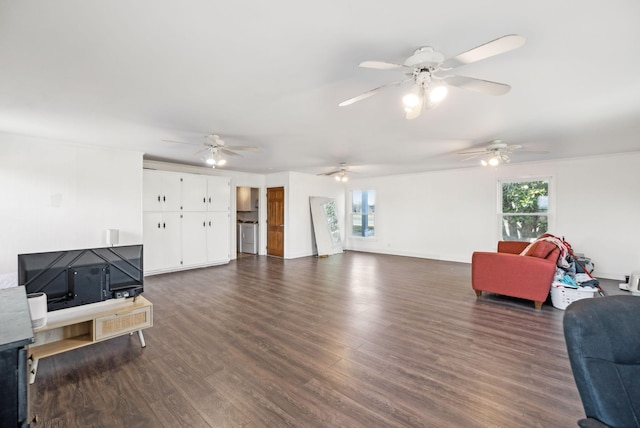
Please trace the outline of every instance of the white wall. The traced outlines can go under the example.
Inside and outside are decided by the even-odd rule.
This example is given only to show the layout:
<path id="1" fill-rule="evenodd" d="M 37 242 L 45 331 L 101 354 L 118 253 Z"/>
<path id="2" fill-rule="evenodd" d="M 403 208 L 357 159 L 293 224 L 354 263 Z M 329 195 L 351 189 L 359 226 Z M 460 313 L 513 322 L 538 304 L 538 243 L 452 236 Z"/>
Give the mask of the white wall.
<path id="1" fill-rule="evenodd" d="M 472 251 L 494 251 L 499 234 L 497 215 L 497 181 L 502 179 L 551 177 L 552 193 L 551 205 L 556 208 L 550 213 L 550 232 L 566 238 L 576 251 L 591 257 L 596 267 L 595 276 L 619 279 L 633 270 L 640 270 L 640 251 L 635 247 L 640 237 L 640 152 L 625 154 L 524 164 L 503 165 L 495 169 L 475 168 L 367 179 L 351 180 L 349 189 L 376 190 L 376 238 L 371 240 L 348 237 L 346 244 L 348 249 L 466 262 L 470 262 Z"/>
<path id="2" fill-rule="evenodd" d="M 309 196 L 323 196 L 335 199 L 340 218 L 344 218 L 344 209 L 345 193 L 344 186 L 331 178 L 293 172 L 285 172 L 266 175 L 266 187 L 284 187 L 285 195 L 285 203 L 284 258 L 293 258 L 309 256 L 316 254 L 309 201 Z M 344 231 L 344 223 L 339 225 Z"/>
<path id="3" fill-rule="evenodd" d="M 497 181 L 501 179 L 551 177 L 554 210 L 550 217 L 550 231 L 567 239 L 577 252 L 584 253 L 595 261 L 597 277 L 620 279 L 633 270 L 640 270 L 640 253 L 635 246 L 640 240 L 640 151 L 627 154 L 502 166 L 496 169 L 475 168 L 349 181 L 349 189 L 372 189 L 377 191 L 376 239 L 368 240 L 347 237 L 344 247 L 350 249 L 465 262 L 469 262 L 473 250 L 495 250 L 498 237 L 497 204 Z M 55 142 L 0 133 L 0 191 L 3 197 L 0 213 L 1 230 L 0 273 L 15 272 L 17 253 L 104 246 L 104 229 L 119 228 L 121 244 L 142 243 L 142 154 L 138 153 Z M 349 195 L 341 184 L 325 177 L 290 172 L 266 175 L 250 174 L 145 161 L 144 166 L 160 169 L 228 176 L 232 179 L 232 186 L 267 187 L 285 186 L 285 258 L 309 256 L 315 252 L 308 196 L 335 197 L 339 212 L 350 212 Z M 261 254 L 265 254 L 266 230 L 266 201 L 261 191 Z M 235 246 L 235 226 L 231 232 Z M 348 232 L 348 224 L 340 228 Z M 232 191 L 233 207 L 236 194 Z"/>
<path id="4" fill-rule="evenodd" d="M 344 231 L 344 220 L 345 190 L 344 185 L 329 177 L 312 175 L 292 172 L 290 176 L 289 189 L 285 200 L 287 207 L 288 218 L 285 222 L 286 226 L 285 234 L 285 258 L 292 258 L 308 256 L 317 254 L 314 237 L 309 198 L 313 196 L 320 196 L 335 199 L 340 222 L 340 229 Z"/>
<path id="5" fill-rule="evenodd" d="M 7 134 L 0 134 L 0 193 L 3 202 L 0 209 L 1 238 L 0 253 L 0 273 L 12 273 L 17 271 L 17 255 L 23 253 L 106 246 L 104 229 L 120 229 L 120 245 L 142 243 L 142 153 L 75 145 Z"/>

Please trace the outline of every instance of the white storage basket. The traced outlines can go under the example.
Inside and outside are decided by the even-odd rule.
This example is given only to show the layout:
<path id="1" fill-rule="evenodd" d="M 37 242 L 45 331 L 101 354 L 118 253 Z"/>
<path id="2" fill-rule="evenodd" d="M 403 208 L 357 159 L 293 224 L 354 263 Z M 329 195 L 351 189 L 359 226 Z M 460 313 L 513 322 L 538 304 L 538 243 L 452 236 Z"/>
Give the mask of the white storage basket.
<path id="1" fill-rule="evenodd" d="M 553 306 L 558 309 L 565 310 L 568 305 L 575 301 L 586 298 L 593 298 L 598 289 L 591 287 L 581 287 L 575 288 L 567 287 L 562 283 L 553 283 L 551 287 L 551 298 Z"/>

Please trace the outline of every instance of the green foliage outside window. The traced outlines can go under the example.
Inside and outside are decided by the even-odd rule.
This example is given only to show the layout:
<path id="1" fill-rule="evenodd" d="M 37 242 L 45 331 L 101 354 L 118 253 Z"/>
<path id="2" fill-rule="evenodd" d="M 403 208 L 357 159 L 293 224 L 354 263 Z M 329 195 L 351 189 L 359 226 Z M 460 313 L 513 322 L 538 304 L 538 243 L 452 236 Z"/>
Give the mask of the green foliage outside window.
<path id="1" fill-rule="evenodd" d="M 502 240 L 522 240 L 531 241 L 548 231 L 548 218 L 547 214 L 549 201 L 548 193 L 549 183 L 546 179 L 537 181 L 509 182 L 502 183 Z"/>

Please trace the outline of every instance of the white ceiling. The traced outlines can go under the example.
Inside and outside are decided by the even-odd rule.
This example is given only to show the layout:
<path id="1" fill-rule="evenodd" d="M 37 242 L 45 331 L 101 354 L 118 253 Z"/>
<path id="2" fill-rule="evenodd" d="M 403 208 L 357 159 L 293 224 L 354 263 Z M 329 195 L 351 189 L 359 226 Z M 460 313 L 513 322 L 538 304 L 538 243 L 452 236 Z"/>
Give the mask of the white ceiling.
<path id="1" fill-rule="evenodd" d="M 261 173 L 290 170 L 315 174 L 333 170 L 343 161 L 366 176 L 477 166 L 476 161 L 461 162 L 460 150 L 482 146 L 497 138 L 549 153 L 513 153 L 512 162 L 625 152 L 640 150 L 640 1 L 554 0 L 520 1 L 326 0 L 311 2 L 291 0 L 254 1 L 84 0 L 0 0 L 0 131 L 66 141 L 119 147 L 145 152 L 145 158 L 204 165 L 195 153 L 206 134 L 217 133 L 230 145 L 257 145 L 262 151 L 231 158 L 225 169 Z M 520 34 L 528 40 L 522 48 L 456 69 L 460 74 L 511 84 L 512 91 L 497 98 L 454 88 L 439 107 L 407 122 L 400 101 L 405 87 L 391 88 L 348 107 L 338 107 L 338 102 L 402 77 L 400 72 L 365 69 L 357 66 L 363 60 L 401 62 L 421 46 L 430 46 L 450 57 L 506 34 Z M 161 140 L 180 140 L 194 145 L 169 143 Z"/>

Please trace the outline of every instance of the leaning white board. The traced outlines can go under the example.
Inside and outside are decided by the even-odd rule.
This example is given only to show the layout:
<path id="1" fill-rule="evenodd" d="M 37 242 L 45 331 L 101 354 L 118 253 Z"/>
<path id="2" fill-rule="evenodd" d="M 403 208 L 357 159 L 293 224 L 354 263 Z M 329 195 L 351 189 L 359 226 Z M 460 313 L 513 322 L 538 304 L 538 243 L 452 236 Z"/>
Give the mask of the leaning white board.
<path id="1" fill-rule="evenodd" d="M 338 220 L 335 199 L 326 197 L 318 197 L 310 196 L 310 206 L 318 256 L 326 256 L 343 252 L 342 243 Z"/>

